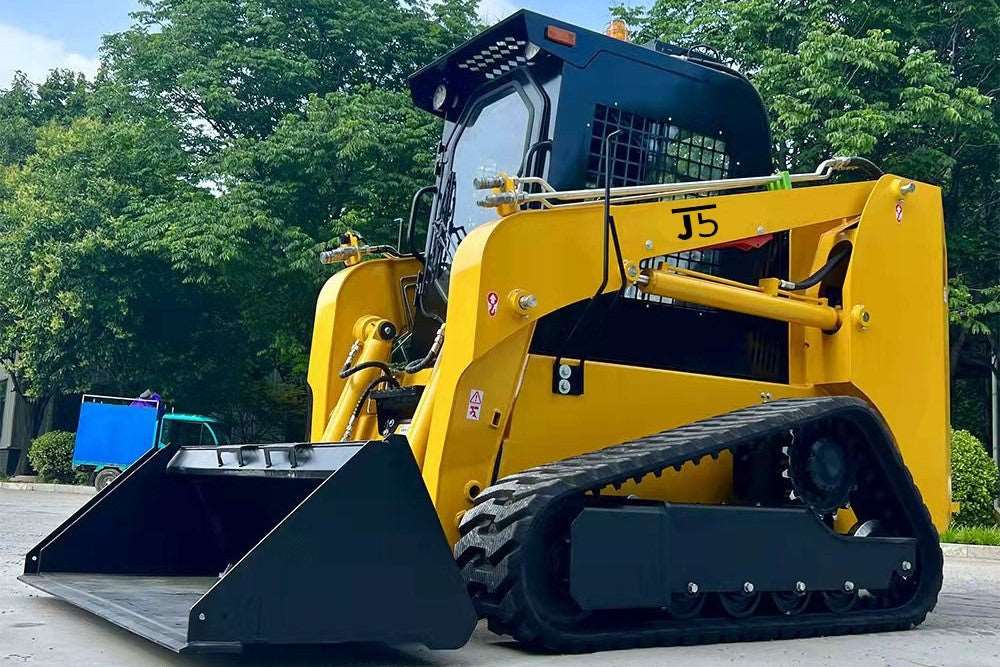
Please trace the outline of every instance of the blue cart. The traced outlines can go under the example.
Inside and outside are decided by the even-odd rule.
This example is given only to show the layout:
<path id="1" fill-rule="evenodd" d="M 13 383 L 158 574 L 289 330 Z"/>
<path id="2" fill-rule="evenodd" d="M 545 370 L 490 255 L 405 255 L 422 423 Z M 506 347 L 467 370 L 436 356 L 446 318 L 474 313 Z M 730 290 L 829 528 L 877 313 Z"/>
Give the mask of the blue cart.
<path id="1" fill-rule="evenodd" d="M 159 400 L 90 395 L 83 395 L 73 458 L 74 468 L 90 474 L 95 487 L 101 491 L 142 455 L 155 446 L 160 447 L 174 442 L 184 445 L 211 445 L 228 444 L 224 428 L 220 421 L 207 416 L 164 412 L 164 405 Z"/>

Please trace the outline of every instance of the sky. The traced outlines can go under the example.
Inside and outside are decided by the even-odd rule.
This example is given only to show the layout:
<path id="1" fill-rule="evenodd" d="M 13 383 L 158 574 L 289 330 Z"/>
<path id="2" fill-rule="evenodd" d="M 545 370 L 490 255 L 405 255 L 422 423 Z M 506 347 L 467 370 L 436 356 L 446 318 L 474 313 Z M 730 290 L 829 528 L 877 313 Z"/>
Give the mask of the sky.
<path id="1" fill-rule="evenodd" d="M 32 81 L 41 81 L 49 70 L 57 67 L 74 69 L 92 76 L 99 68 L 98 51 L 103 34 L 119 31 L 129 26 L 129 13 L 138 7 L 138 0 L 0 0 L 0 88 L 7 87 L 17 69 L 26 72 Z M 608 7 L 612 0 L 481 0 L 480 14 L 489 21 L 498 20 L 523 7 L 591 29 L 602 30 L 609 20 Z M 631 0 L 630 4 L 648 4 L 650 0 Z"/>

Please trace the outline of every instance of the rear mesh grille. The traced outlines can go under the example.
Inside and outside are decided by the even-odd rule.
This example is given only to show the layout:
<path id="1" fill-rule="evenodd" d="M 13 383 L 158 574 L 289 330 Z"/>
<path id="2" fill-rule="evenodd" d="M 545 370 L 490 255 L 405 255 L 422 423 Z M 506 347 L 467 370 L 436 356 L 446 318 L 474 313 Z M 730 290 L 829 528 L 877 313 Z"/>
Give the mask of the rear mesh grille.
<path id="1" fill-rule="evenodd" d="M 728 177 L 730 160 L 725 143 L 721 138 L 708 137 L 667 122 L 656 121 L 638 114 L 603 105 L 597 105 L 592 127 L 587 177 L 589 188 L 604 187 L 605 161 L 604 147 L 605 137 L 618 130 L 611 166 L 612 187 L 722 179 Z M 719 253 L 715 250 L 697 250 L 645 258 L 640 262 L 641 268 L 658 268 L 664 265 L 718 275 L 720 267 Z M 633 286 L 626 290 L 624 297 L 643 301 L 706 311 L 710 309 L 639 291 Z"/>
<path id="2" fill-rule="evenodd" d="M 726 144 L 722 139 L 705 136 L 666 122 L 655 121 L 637 114 L 598 104 L 593 121 L 587 177 L 590 188 L 604 186 L 605 161 L 603 151 L 605 137 L 617 130 L 623 130 L 617 137 L 615 153 L 612 157 L 612 187 L 622 186 L 720 179 L 728 176 L 730 158 L 726 151 Z"/>

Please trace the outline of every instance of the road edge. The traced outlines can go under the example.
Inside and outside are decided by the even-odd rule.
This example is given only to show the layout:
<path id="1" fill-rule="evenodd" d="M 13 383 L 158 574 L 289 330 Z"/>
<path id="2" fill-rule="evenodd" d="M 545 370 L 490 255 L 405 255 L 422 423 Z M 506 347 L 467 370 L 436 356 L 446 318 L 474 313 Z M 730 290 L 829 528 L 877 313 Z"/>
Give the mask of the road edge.
<path id="1" fill-rule="evenodd" d="M 994 546 L 964 544 L 942 543 L 941 546 L 943 553 L 946 557 L 967 558 L 965 559 L 992 561 L 1000 561 L 1000 547 Z"/>
<path id="2" fill-rule="evenodd" d="M 22 482 L 0 481 L 0 489 L 5 489 L 25 491 L 64 493 L 80 495 L 92 496 L 96 494 L 96 489 L 90 486 L 60 484 L 32 483 Z"/>
<path id="3" fill-rule="evenodd" d="M 993 546 L 947 543 L 941 543 L 942 552 L 947 557 L 991 561 L 1000 561 L 1000 546 Z M 55 493 L 65 493 L 78 495 L 91 496 L 96 495 L 96 490 L 91 486 L 0 481 L 0 489 Z"/>

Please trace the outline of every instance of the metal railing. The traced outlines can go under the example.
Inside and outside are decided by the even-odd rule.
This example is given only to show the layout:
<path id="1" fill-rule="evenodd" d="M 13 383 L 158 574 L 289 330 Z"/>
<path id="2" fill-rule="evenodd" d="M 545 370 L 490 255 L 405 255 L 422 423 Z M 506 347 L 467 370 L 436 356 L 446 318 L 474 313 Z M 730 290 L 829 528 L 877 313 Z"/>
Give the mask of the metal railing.
<path id="1" fill-rule="evenodd" d="M 812 172 L 788 175 L 781 173 L 768 176 L 710 180 L 693 182 L 669 183 L 616 187 L 610 188 L 610 201 L 614 204 L 626 203 L 709 192 L 720 192 L 765 186 L 780 183 L 787 179 L 793 184 L 824 181 L 830 179 L 835 172 L 863 168 L 856 157 L 836 157 L 824 161 Z M 476 203 L 483 208 L 497 208 L 503 206 L 521 206 L 532 203 L 539 203 L 544 208 L 562 208 L 591 205 L 604 202 L 605 188 L 558 191 L 542 178 L 534 177 L 498 177 L 474 179 L 475 188 L 484 190 L 501 188 L 512 182 L 516 188 L 510 191 L 495 192 Z M 530 192 L 525 189 L 530 185 L 537 185 L 541 192 Z"/>

